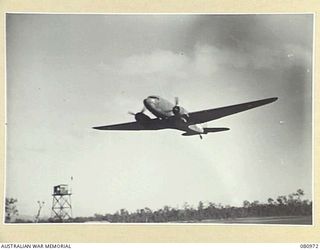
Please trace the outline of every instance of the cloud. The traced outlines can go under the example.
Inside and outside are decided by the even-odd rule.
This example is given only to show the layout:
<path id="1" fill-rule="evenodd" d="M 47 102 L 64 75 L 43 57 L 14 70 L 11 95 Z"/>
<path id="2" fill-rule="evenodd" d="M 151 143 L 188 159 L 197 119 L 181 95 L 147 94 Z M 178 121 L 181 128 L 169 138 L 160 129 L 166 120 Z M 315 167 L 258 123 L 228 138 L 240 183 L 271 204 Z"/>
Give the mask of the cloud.
<path id="1" fill-rule="evenodd" d="M 167 76 L 181 78 L 187 78 L 191 75 L 195 75 L 207 77 L 219 71 L 232 69 L 241 70 L 251 69 L 251 70 L 284 68 L 299 64 L 302 65 L 311 64 L 311 51 L 310 47 L 312 39 L 312 15 L 212 15 L 204 16 L 196 15 L 191 18 L 192 22 L 182 23 L 184 28 L 179 31 L 188 41 L 187 45 L 180 42 L 180 49 L 172 47 L 171 49 L 166 46 L 158 46 L 152 50 L 148 50 L 129 55 L 120 59 L 106 62 L 102 69 L 109 72 L 132 76 L 147 75 Z M 147 20 L 163 21 L 163 16 Z M 173 44 L 177 37 L 170 39 Z M 176 16 L 175 24 L 180 17 Z M 165 29 L 170 28 L 166 23 Z M 145 21 L 144 17 L 140 20 Z"/>
<path id="2" fill-rule="evenodd" d="M 136 55 L 126 58 L 122 63 L 121 68 L 122 72 L 126 73 L 130 75 L 143 74 L 154 74 L 163 73 L 167 72 L 168 75 L 184 71 L 185 69 L 189 67 L 190 62 L 190 58 L 184 55 L 176 54 L 171 51 L 162 50 L 158 50 L 149 54 Z"/>
<path id="3" fill-rule="evenodd" d="M 122 60 L 116 62 L 104 64 L 104 63 L 97 65 L 99 71 L 109 75 L 116 75 L 120 78 L 124 78 L 131 77 L 138 78 L 140 77 L 149 79 L 150 77 L 154 77 L 158 79 L 187 79 L 193 76 L 209 76 L 214 73 L 217 69 L 218 64 L 212 52 L 212 47 L 204 46 L 197 48 L 196 57 L 191 57 L 190 55 L 182 53 L 177 53 L 167 50 L 156 50 L 150 53 L 132 55 Z"/>
<path id="4" fill-rule="evenodd" d="M 119 61 L 106 64 L 103 63 L 98 65 L 99 70 L 109 73 L 122 75 L 135 76 L 146 76 L 150 75 L 165 76 L 179 78 L 187 78 L 196 75 L 206 77 L 210 76 L 220 70 L 237 69 L 250 69 L 254 70 L 259 69 L 274 69 L 291 67 L 293 63 L 305 65 L 308 63 L 310 64 L 311 53 L 307 51 L 301 46 L 289 44 L 284 46 L 280 49 L 272 49 L 261 46 L 252 46 L 250 53 L 239 50 L 230 50 L 227 48 L 220 48 L 206 44 L 196 44 L 192 54 L 177 53 L 167 50 L 159 50 L 149 53 L 132 55 Z"/>

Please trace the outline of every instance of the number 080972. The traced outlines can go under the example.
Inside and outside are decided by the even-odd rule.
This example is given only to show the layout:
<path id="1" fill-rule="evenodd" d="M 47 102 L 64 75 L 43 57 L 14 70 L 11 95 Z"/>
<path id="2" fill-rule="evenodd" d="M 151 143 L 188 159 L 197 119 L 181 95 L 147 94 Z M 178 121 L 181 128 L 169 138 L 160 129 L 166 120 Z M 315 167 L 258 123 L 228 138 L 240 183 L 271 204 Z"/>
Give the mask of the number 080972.
<path id="1" fill-rule="evenodd" d="M 318 249 L 319 247 L 319 245 L 317 244 L 300 244 L 300 248 L 307 249 Z"/>

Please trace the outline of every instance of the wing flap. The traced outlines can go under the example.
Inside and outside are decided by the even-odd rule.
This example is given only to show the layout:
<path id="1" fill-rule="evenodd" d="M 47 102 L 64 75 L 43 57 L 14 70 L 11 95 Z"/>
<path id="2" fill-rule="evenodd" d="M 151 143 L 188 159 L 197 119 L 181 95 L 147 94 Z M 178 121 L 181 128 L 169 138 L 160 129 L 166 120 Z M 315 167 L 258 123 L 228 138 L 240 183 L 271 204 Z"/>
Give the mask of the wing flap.
<path id="1" fill-rule="evenodd" d="M 269 98 L 250 102 L 239 104 L 223 107 L 212 109 L 195 112 L 189 113 L 189 117 L 188 122 L 191 124 L 195 124 L 202 123 L 217 119 L 234 114 L 258 107 L 264 105 L 271 103 L 277 100 L 279 98 L 275 97 L 273 98 Z"/>

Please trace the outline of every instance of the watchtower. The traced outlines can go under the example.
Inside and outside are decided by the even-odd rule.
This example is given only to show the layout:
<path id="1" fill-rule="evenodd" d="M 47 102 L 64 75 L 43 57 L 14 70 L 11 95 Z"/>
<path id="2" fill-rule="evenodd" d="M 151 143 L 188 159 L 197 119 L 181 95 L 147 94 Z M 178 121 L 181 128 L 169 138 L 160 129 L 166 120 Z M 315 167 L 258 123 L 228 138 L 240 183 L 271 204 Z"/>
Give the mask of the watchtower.
<path id="1" fill-rule="evenodd" d="M 52 219 L 57 220 L 61 221 L 66 220 L 72 218 L 72 212 L 71 197 L 72 193 L 70 191 L 69 193 L 68 185 L 66 184 L 61 184 L 53 187 L 53 192 L 52 197 L 53 195 L 52 210 Z"/>

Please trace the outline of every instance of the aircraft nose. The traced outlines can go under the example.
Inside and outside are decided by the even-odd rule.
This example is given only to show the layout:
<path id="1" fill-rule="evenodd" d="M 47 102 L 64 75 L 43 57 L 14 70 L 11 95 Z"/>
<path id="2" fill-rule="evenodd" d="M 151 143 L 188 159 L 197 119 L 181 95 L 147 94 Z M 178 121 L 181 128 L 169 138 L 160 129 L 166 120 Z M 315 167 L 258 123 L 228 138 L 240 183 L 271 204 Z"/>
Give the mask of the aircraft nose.
<path id="1" fill-rule="evenodd" d="M 148 108 L 155 108 L 153 107 L 157 106 L 158 100 L 156 97 L 150 96 L 143 100 L 145 106 Z"/>
<path id="2" fill-rule="evenodd" d="M 146 106 L 150 103 L 148 103 L 148 98 L 147 98 L 143 100 L 144 105 Z"/>
<path id="3" fill-rule="evenodd" d="M 144 99 L 144 101 L 143 102 L 146 107 L 150 107 L 154 105 L 154 100 L 153 99 L 148 97 L 149 98 Z"/>
<path id="4" fill-rule="evenodd" d="M 155 105 L 155 100 L 153 98 L 147 97 L 149 98 L 144 99 L 143 104 L 144 102 L 145 107 L 149 109 L 149 108 L 153 108 Z"/>

